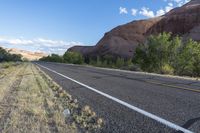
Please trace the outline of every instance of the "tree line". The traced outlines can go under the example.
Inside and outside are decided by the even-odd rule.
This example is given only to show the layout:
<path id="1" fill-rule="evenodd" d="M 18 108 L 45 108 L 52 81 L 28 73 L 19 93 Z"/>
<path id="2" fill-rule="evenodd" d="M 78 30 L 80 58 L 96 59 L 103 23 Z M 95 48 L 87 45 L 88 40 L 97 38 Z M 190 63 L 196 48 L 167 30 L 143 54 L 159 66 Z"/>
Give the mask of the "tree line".
<path id="1" fill-rule="evenodd" d="M 84 58 L 80 53 L 74 52 L 70 52 L 66 51 L 64 55 L 52 54 L 46 57 L 41 58 L 40 61 L 57 62 L 64 63 L 81 64 L 87 64 L 100 67 L 118 68 L 129 68 L 127 67 L 133 65 L 132 60 L 130 59 L 126 59 L 118 57 L 117 58 L 113 56 L 109 55 L 107 55 L 100 57 L 100 56 L 88 58 Z"/>
<path id="2" fill-rule="evenodd" d="M 135 53 L 133 60 L 134 63 L 139 65 L 142 70 L 144 71 L 157 73 L 166 74 L 182 75 L 193 76 L 200 76 L 200 43 L 196 42 L 191 39 L 187 40 L 183 40 L 182 38 L 178 36 L 174 37 L 169 33 L 163 33 L 156 36 L 151 36 L 148 38 L 146 43 L 142 44 L 139 45 L 136 50 Z"/>
<path id="3" fill-rule="evenodd" d="M 83 57 L 80 53 L 72 52 L 65 52 L 65 54 L 61 56 L 61 55 L 56 54 L 52 54 L 46 57 L 41 58 L 40 61 L 56 62 L 65 63 L 79 64 L 83 64 L 84 63 L 84 59 Z"/>
<path id="4" fill-rule="evenodd" d="M 0 62 L 4 62 L 15 61 L 22 61 L 22 56 L 19 54 L 11 54 L 1 47 L 0 48 Z"/>
<path id="5" fill-rule="evenodd" d="M 133 58 L 129 59 L 125 59 L 123 58 L 110 55 L 106 55 L 101 57 L 97 56 L 98 57 L 84 58 L 80 53 L 70 52 L 65 52 L 65 54 L 61 56 L 56 54 L 53 54 L 46 57 L 41 58 L 40 61 L 47 61 L 78 64 L 87 64 L 95 66 L 102 67 L 116 68 L 134 70 L 165 74 L 179 75 L 196 76 L 200 76 L 200 43 L 194 41 L 190 39 L 184 41 L 180 36 L 173 37 L 173 35 L 169 33 L 163 33 L 156 35 L 152 35 L 148 38 L 146 42 L 142 44 L 139 44 L 135 51 Z"/>

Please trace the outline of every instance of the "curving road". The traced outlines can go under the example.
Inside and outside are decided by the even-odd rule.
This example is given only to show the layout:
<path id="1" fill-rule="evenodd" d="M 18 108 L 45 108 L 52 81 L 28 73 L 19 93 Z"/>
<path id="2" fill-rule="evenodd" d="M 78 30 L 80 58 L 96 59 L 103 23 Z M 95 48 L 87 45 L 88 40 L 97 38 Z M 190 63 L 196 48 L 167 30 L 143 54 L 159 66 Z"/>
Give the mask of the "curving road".
<path id="1" fill-rule="evenodd" d="M 71 65 L 56 63 L 36 62 L 35 64 L 37 65 L 50 76 L 60 85 L 76 98 L 77 98 L 81 105 L 90 105 L 97 113 L 101 117 L 105 120 L 106 124 L 102 131 L 108 133 L 150 133 L 181 133 L 181 131 L 177 131 L 177 128 L 172 126 L 177 126 L 183 129 L 182 131 L 200 133 L 200 81 L 177 78 L 173 78 L 155 75 L 140 73 L 122 71 L 98 68 L 86 66 L 75 65 Z"/>

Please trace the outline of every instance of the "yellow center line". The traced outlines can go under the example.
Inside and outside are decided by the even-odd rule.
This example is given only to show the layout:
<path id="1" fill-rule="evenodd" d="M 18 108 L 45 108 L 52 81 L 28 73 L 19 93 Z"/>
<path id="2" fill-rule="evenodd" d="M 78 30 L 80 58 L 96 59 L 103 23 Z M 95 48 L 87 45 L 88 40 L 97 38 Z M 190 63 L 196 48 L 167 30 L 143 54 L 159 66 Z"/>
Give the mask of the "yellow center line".
<path id="1" fill-rule="evenodd" d="M 150 81 L 145 81 L 148 83 L 159 85 L 170 87 L 184 90 L 195 92 L 200 93 L 200 90 L 194 89 L 191 88 L 178 86 L 169 84 L 162 83 L 158 82 Z"/>

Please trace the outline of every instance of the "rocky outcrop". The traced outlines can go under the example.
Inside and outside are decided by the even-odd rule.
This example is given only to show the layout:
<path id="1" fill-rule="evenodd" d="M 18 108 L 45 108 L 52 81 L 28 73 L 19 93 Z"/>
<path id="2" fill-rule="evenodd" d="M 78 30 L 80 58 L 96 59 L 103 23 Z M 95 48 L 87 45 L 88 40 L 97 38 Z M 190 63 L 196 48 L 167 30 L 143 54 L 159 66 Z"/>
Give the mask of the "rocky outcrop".
<path id="1" fill-rule="evenodd" d="M 7 51 L 12 54 L 18 54 L 22 55 L 23 60 L 24 59 L 31 60 L 29 61 L 37 60 L 45 56 L 47 56 L 47 54 L 40 52 L 32 52 L 24 50 L 17 49 L 15 48 L 10 48 L 12 49 L 5 48 L 6 50 Z"/>
<path id="2" fill-rule="evenodd" d="M 91 47 L 81 46 L 76 46 L 69 49 L 68 51 L 79 52 L 83 54 L 85 56 L 100 56 L 109 55 L 118 56 L 126 58 L 130 58 L 133 56 L 135 48 L 136 48 L 139 43 L 143 43 L 149 35 L 156 34 L 164 32 L 170 32 L 174 35 L 178 35 L 183 37 L 185 39 L 192 38 L 193 40 L 200 41 L 200 0 L 193 0 L 183 6 L 172 10 L 163 16 L 145 20 L 134 21 L 124 25 L 119 26 L 113 29 L 109 32 L 105 33 L 104 37 L 97 43 L 97 45 Z"/>

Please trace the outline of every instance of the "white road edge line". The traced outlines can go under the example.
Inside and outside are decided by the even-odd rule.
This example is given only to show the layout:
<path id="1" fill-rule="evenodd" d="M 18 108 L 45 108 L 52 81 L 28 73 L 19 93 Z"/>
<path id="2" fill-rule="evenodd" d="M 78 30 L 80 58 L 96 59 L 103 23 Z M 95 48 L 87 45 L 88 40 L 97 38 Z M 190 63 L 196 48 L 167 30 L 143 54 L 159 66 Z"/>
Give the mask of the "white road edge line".
<path id="1" fill-rule="evenodd" d="M 100 91 L 93 88 L 76 80 L 62 74 L 57 72 L 56 71 L 41 65 L 37 63 L 34 63 L 48 70 L 61 76 L 78 84 L 89 89 L 90 90 L 91 90 L 103 96 L 116 102 L 133 110 L 150 118 L 157 121 L 157 122 L 161 123 L 166 126 L 176 130 L 179 131 L 181 131 L 185 133 L 193 133 L 193 132 L 180 126 L 175 124 L 160 117 L 146 111 L 132 105 L 123 101 L 112 96 Z"/>

